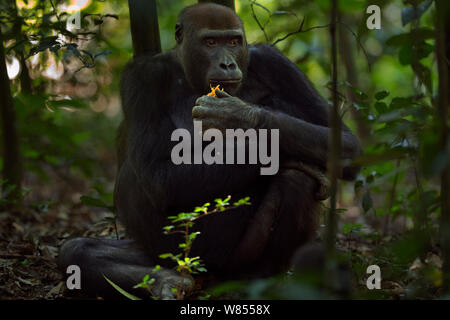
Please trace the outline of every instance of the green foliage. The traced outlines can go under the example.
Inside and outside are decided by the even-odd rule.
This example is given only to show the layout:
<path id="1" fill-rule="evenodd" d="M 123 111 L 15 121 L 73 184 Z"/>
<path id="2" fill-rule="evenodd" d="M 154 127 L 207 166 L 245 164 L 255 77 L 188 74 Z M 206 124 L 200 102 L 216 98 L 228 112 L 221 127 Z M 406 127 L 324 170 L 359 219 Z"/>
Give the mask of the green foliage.
<path id="1" fill-rule="evenodd" d="M 181 213 L 175 216 L 169 216 L 168 218 L 172 224 L 163 228 L 164 234 L 168 235 L 175 234 L 181 234 L 185 240 L 177 246 L 182 250 L 182 253 L 177 254 L 169 253 L 164 253 L 159 256 L 162 259 L 171 259 L 176 265 L 175 269 L 182 275 L 192 274 L 196 274 L 200 272 L 206 272 L 207 270 L 199 257 L 190 257 L 190 252 L 194 241 L 201 232 L 191 232 L 196 220 L 211 214 L 233 209 L 243 205 L 250 205 L 250 197 L 245 197 L 230 205 L 231 195 L 223 199 L 219 198 L 215 199 L 215 205 L 213 209 L 210 209 L 211 203 L 206 203 L 202 206 L 196 207 L 193 212 Z"/>
<path id="2" fill-rule="evenodd" d="M 66 49 L 69 56 L 75 56 L 82 64 L 82 68 L 91 68 L 95 67 L 97 58 L 111 52 L 107 50 L 95 54 L 85 49 L 80 49 L 75 40 L 89 36 L 94 39 L 98 32 L 94 28 L 103 24 L 105 20 L 109 18 L 118 19 L 118 16 L 113 14 L 80 14 L 80 29 L 76 29 L 72 32 L 67 27 L 67 22 L 70 16 L 67 12 L 61 12 L 57 9 L 63 0 L 43 1 L 39 1 L 31 8 L 24 7 L 18 8 L 14 2 L 2 5 L 5 15 L 0 16 L 0 21 L 10 24 L 13 27 L 5 33 L 6 38 L 15 39 L 15 43 L 8 49 L 24 55 L 28 58 L 37 54 L 48 50 L 52 53 L 57 54 L 60 49 Z"/>
<path id="3" fill-rule="evenodd" d="M 104 62 L 104 55 L 112 51 L 100 40 L 100 26 L 104 26 L 108 20 L 115 20 L 119 16 L 108 14 L 89 14 L 84 11 L 81 15 L 81 29 L 67 30 L 66 25 L 69 14 L 61 9 L 65 1 L 59 0 L 47 1 L 37 0 L 32 2 L 10 1 L 0 3 L 3 39 L 7 58 L 26 59 L 21 65 L 20 76 L 11 83 L 17 119 L 17 125 L 25 171 L 37 174 L 41 180 L 48 181 L 51 177 L 50 170 L 65 178 L 82 175 L 90 178 L 94 171 L 99 173 L 98 158 L 98 151 L 109 145 L 112 150 L 113 138 L 107 133 L 116 125 L 115 121 L 105 121 L 104 116 L 89 111 L 89 104 L 98 97 L 95 95 L 92 100 L 64 93 L 68 87 L 76 88 L 78 79 L 82 79 L 76 72 L 83 68 L 103 67 L 96 62 Z M 62 62 L 66 65 L 76 65 L 75 60 L 79 61 L 77 68 L 66 68 L 63 80 L 55 86 L 53 81 L 42 75 L 48 70 L 55 77 L 53 69 Z M 97 129 L 103 128 L 104 134 L 100 130 L 93 136 L 92 129 L 94 123 Z M 86 10 L 98 10 L 99 6 L 92 3 Z M 73 71 L 72 78 L 68 77 L 69 70 Z"/>
<path id="4" fill-rule="evenodd" d="M 219 213 L 236 208 L 243 205 L 250 205 L 250 198 L 246 197 L 237 201 L 232 205 L 230 205 L 231 195 L 223 199 L 219 198 L 215 199 L 215 205 L 213 209 L 210 209 L 211 203 L 206 203 L 202 206 L 196 207 L 193 212 L 185 213 L 181 213 L 175 216 L 168 217 L 172 224 L 164 227 L 164 234 L 168 235 L 179 233 L 183 235 L 184 241 L 177 246 L 181 249 L 181 253 L 176 254 L 172 253 L 165 253 L 158 255 L 162 259 L 169 259 L 176 263 L 175 269 L 183 278 L 192 275 L 207 271 L 203 263 L 201 262 L 200 257 L 189 257 L 193 242 L 201 232 L 191 232 L 192 227 L 194 227 L 195 221 L 210 214 Z M 141 288 L 150 292 L 153 299 L 160 299 L 152 292 L 152 288 L 156 280 L 148 274 L 143 277 L 142 281 L 134 286 L 133 289 Z M 118 291 L 130 299 L 135 300 L 136 297 L 128 293 L 105 277 L 106 280 Z M 184 291 L 173 287 L 173 292 L 177 295 L 177 299 L 184 299 Z M 88 202 L 98 206 L 103 205 L 95 199 L 84 197 L 89 199 Z M 160 270 L 160 266 L 158 265 L 153 268 L 151 273 L 154 274 Z"/>
<path id="5" fill-rule="evenodd" d="M 155 294 L 152 292 L 152 288 L 156 281 L 156 279 L 149 276 L 151 275 L 147 274 L 143 277 L 142 281 L 134 286 L 132 287 L 135 289 L 141 288 L 146 290 L 151 293 L 152 293 L 152 298 L 156 300 L 160 298 Z M 158 265 L 157 265 L 152 269 L 151 274 L 155 274 L 156 273 L 160 270 L 160 266 Z"/>
<path id="6" fill-rule="evenodd" d="M 358 281 L 363 281 L 367 265 L 380 264 L 384 278 L 405 285 L 419 282 L 411 281 L 409 268 L 418 257 L 422 258 L 433 243 L 440 214 L 441 193 L 436 181 L 450 161 L 450 143 L 444 150 L 440 144 L 439 117 L 436 113 L 437 84 L 434 19 L 435 8 L 432 0 L 383 1 L 377 0 L 369 2 L 379 5 L 382 11 L 382 30 L 367 30 L 365 9 L 369 3 L 362 0 L 339 1 L 342 26 L 350 39 L 352 63 L 348 68 L 341 52 L 338 68 L 340 101 L 344 120 L 354 130 L 364 127 L 369 133 L 360 136 L 365 152 L 355 161 L 363 168 L 351 191 L 342 188 L 343 197 L 355 199 L 364 218 L 380 221 L 404 221 L 406 234 L 393 236 L 376 227 L 366 234 L 363 223 L 344 222 L 340 229 L 343 235 L 373 244 L 381 249 L 372 254 L 361 254 L 350 249 L 353 272 Z M 45 1 L 38 0 L 33 8 L 14 7 L 15 1 L 0 1 L 0 17 L 7 59 L 25 57 L 30 77 L 31 92 L 26 91 L 20 78 L 11 80 L 22 153 L 26 173 L 39 177 L 39 183 L 54 183 L 55 175 L 70 183 L 75 179 L 89 179 L 105 177 L 106 183 L 86 183 L 96 191 L 81 198 L 81 203 L 113 212 L 112 195 L 105 186 L 112 182 L 114 173 L 107 172 L 114 165 L 114 160 L 115 132 L 119 118 L 93 108 L 93 104 L 105 97 L 104 105 L 117 105 L 119 73 L 132 55 L 127 3 L 123 1 L 93 1 L 81 13 L 81 30 L 67 30 L 65 25 L 69 15 L 59 10 L 62 0 Z M 237 9 L 244 22 L 249 43 L 271 42 L 292 33 L 288 38 L 276 44 L 277 48 L 300 68 L 323 95 L 327 95 L 330 65 L 328 28 L 320 28 L 295 34 L 301 25 L 305 29 L 328 25 L 329 21 L 330 0 L 309 1 L 237 0 Z M 176 270 L 187 275 L 206 271 L 200 257 L 191 257 L 190 251 L 199 234 L 193 230 L 196 220 L 213 212 L 221 213 L 233 207 L 249 204 L 248 198 L 233 202 L 227 197 L 196 208 L 192 211 L 171 217 L 170 224 L 163 229 L 168 234 L 181 234 L 180 252 L 166 253 L 161 256 L 174 262 Z M 279 286 L 276 278 L 254 283 L 228 283 L 213 295 L 220 295 L 240 290 L 242 296 L 255 298 L 268 297 L 276 298 L 323 297 L 301 281 Z M 165 51 L 174 46 L 173 28 L 176 21 L 176 13 L 194 2 L 185 0 L 157 1 L 162 44 Z M 439 269 L 426 265 L 419 274 L 420 288 L 438 288 Z M 64 64 L 64 76 L 55 80 L 44 76 L 45 67 L 53 62 Z M 34 210 L 44 213 L 56 203 L 52 200 L 38 199 L 31 204 Z M 391 298 L 390 293 L 360 291 L 358 297 Z M 136 287 L 151 291 L 154 280 L 151 272 Z M 5 206 L 8 193 L 16 191 L 12 185 L 3 190 L 0 207 Z M 419 233 L 409 234 L 412 225 L 427 230 L 429 238 Z M 428 296 L 414 287 L 408 297 Z M 343 207 L 338 210 L 342 218 L 348 213 Z M 352 70 L 356 75 L 356 79 L 345 78 Z M 91 94 L 87 94 L 90 84 L 96 87 Z M 22 197 L 29 193 L 30 189 L 23 189 Z M 105 221 L 110 224 L 115 218 L 109 217 Z"/>
<path id="7" fill-rule="evenodd" d="M 16 185 L 9 184 L 6 180 L 0 180 L 0 190 L 2 190 L 1 194 L 0 195 L 0 208 L 5 207 L 9 205 L 14 205 L 20 203 L 21 199 L 24 199 L 26 196 L 31 190 L 30 188 L 21 188 L 19 191 Z M 12 193 L 19 195 L 16 197 L 10 197 L 10 194 L 14 194 Z"/>
<path id="8" fill-rule="evenodd" d="M 344 234 L 358 233 L 360 230 L 362 226 L 362 224 L 345 224 L 342 226 L 342 230 Z"/>

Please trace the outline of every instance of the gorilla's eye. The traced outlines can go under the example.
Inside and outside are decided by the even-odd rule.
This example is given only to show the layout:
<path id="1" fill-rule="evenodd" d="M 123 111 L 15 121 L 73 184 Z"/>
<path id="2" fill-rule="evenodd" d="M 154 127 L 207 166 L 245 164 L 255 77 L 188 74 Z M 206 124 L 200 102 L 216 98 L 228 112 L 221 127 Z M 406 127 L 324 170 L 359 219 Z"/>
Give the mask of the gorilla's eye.
<path id="1" fill-rule="evenodd" d="M 239 43 L 239 39 L 232 39 L 229 41 L 229 45 L 234 47 L 235 45 L 236 47 Z"/>
<path id="2" fill-rule="evenodd" d="M 215 39 L 209 38 L 205 40 L 206 44 L 209 46 L 215 46 L 217 45 L 217 41 Z"/>

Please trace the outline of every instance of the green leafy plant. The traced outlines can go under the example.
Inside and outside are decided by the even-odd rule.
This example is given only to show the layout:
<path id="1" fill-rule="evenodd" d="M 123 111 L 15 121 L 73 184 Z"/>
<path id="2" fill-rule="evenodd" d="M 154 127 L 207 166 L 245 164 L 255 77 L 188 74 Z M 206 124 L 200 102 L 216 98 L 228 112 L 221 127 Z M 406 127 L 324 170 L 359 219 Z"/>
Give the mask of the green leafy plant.
<path id="1" fill-rule="evenodd" d="M 208 202 L 201 206 L 197 207 L 191 212 L 184 212 L 177 215 L 168 217 L 171 223 L 163 228 L 164 234 L 168 235 L 179 234 L 183 235 L 183 241 L 177 245 L 181 249 L 181 253 L 164 253 L 159 255 L 160 258 L 172 260 L 175 264 L 175 270 L 180 274 L 182 278 L 186 278 L 192 275 L 208 271 L 199 256 L 193 257 L 190 256 L 192 245 L 200 233 L 197 231 L 192 231 L 196 221 L 201 218 L 212 214 L 227 211 L 245 205 L 250 205 L 250 197 L 243 198 L 233 203 L 230 203 L 231 195 L 223 199 L 219 198 L 215 199 L 215 203 L 213 206 Z M 146 274 L 140 283 L 136 284 L 133 288 L 142 288 L 149 291 L 154 299 L 158 299 L 152 291 L 153 286 L 156 280 L 150 274 Z M 119 287 L 110 280 L 105 277 L 108 282 L 121 293 L 128 298 L 134 300 L 136 297 L 130 294 Z M 183 288 L 173 288 L 173 292 L 176 293 L 176 298 L 179 300 L 183 299 L 185 295 Z M 155 274 L 160 268 L 159 264 L 153 268 L 151 274 Z M 91 203 L 90 199 L 88 202 Z"/>
<path id="2" fill-rule="evenodd" d="M 0 195 L 0 208 L 4 206 L 16 205 L 21 202 L 19 201 L 22 199 L 26 197 L 27 195 L 31 190 L 30 188 L 19 188 L 15 185 L 7 183 L 7 180 L 0 180 L 0 187 L 2 191 Z M 8 196 L 13 193 L 17 193 L 17 197 L 10 197 Z"/>
<path id="3" fill-rule="evenodd" d="M 178 245 L 182 252 L 177 254 L 171 253 L 165 253 L 160 255 L 160 258 L 165 259 L 171 259 L 176 265 L 175 270 L 179 272 L 183 278 L 193 274 L 197 274 L 200 272 L 205 272 L 207 271 L 199 256 L 191 257 L 190 253 L 194 241 L 201 232 L 192 232 L 192 229 L 196 220 L 211 214 L 236 208 L 243 205 L 250 205 L 250 198 L 246 197 L 235 202 L 231 206 L 230 202 L 231 196 L 229 196 L 224 199 L 218 198 L 214 200 L 215 204 L 213 209 L 211 209 L 211 203 L 206 203 L 202 206 L 195 208 L 193 212 L 181 213 L 175 216 L 169 216 L 168 218 L 171 222 L 171 224 L 163 228 L 165 235 L 178 234 L 182 234 L 184 241 Z M 183 296 L 182 290 L 177 290 L 177 298 L 182 300 Z"/>

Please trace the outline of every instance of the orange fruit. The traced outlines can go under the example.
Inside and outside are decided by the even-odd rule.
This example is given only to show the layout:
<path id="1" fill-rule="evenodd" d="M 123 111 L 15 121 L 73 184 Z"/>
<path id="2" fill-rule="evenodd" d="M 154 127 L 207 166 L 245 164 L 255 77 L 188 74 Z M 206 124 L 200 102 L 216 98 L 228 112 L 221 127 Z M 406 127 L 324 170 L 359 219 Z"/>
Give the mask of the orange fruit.
<path id="1" fill-rule="evenodd" d="M 211 92 L 207 94 L 208 96 L 217 97 L 215 91 L 217 90 L 221 90 L 220 87 L 220 85 L 217 85 L 214 89 L 211 85 Z"/>

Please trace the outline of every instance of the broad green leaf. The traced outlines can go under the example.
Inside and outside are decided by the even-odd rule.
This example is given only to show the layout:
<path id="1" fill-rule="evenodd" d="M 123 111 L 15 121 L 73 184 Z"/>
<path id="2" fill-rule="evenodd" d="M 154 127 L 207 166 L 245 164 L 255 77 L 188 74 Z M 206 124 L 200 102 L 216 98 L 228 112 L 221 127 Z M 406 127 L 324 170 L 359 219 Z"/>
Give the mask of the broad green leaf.
<path id="1" fill-rule="evenodd" d="M 158 256 L 162 259 L 165 259 L 174 257 L 173 254 L 169 253 L 164 253 L 166 254 L 161 254 Z"/>
<path id="2" fill-rule="evenodd" d="M 409 65 L 419 61 L 420 60 L 427 57 L 428 55 L 434 51 L 434 47 L 428 43 L 422 42 L 420 43 L 419 43 L 414 46 L 406 45 L 402 47 L 401 48 L 399 52 L 399 60 L 402 65 Z"/>
<path id="3" fill-rule="evenodd" d="M 386 45 L 393 46 L 403 46 L 407 45 L 411 46 L 415 43 L 418 43 L 424 40 L 430 39 L 434 39 L 435 35 L 434 31 L 430 29 L 424 28 L 418 28 L 408 33 L 404 33 L 392 36 L 386 41 Z"/>
<path id="4" fill-rule="evenodd" d="M 399 62 L 403 65 L 410 65 L 412 62 L 412 48 L 409 46 L 404 46 L 400 49 L 399 54 Z"/>
<path id="5" fill-rule="evenodd" d="M 377 101 L 374 105 L 375 108 L 380 115 L 386 113 L 388 110 L 388 105 L 387 107 L 386 103 Z"/>
<path id="6" fill-rule="evenodd" d="M 388 96 L 390 93 L 389 91 L 385 90 L 381 91 L 380 91 L 375 94 L 376 101 L 377 100 L 381 100 Z"/>

